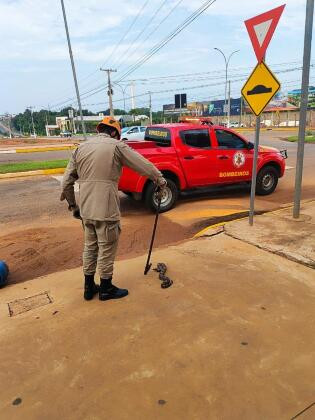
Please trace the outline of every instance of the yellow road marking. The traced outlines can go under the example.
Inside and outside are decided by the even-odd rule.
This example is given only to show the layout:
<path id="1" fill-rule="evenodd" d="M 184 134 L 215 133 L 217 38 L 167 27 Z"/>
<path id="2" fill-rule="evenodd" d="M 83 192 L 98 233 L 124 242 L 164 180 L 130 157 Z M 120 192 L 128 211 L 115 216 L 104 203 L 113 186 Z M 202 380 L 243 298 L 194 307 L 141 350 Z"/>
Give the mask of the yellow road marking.
<path id="1" fill-rule="evenodd" d="M 33 147 L 35 148 L 16 149 L 16 153 L 29 153 L 44 152 L 53 151 L 72 150 L 74 149 L 78 146 L 72 145 L 74 146 L 69 146 L 51 147 L 47 147 L 39 148 Z"/>
<path id="2" fill-rule="evenodd" d="M 41 170 L 44 172 L 42 173 L 46 175 L 57 174 L 62 174 L 64 173 L 66 168 L 57 168 L 53 169 L 51 169 Z"/>
<path id="3" fill-rule="evenodd" d="M 188 220 L 196 218 L 214 217 L 227 216 L 240 213 L 247 211 L 247 209 L 231 209 L 223 208 L 207 209 L 209 208 L 195 211 L 188 211 L 190 210 L 182 211 L 181 210 L 170 212 L 171 213 L 166 213 L 165 216 L 168 217 L 173 220 L 177 219 L 178 220 Z"/>
<path id="4" fill-rule="evenodd" d="M 54 169 L 37 170 L 31 171 L 18 172 L 12 173 L 0 174 L 0 179 L 16 178 L 21 177 L 25 177 L 43 175 L 59 174 L 63 174 L 65 170 L 65 168 L 56 168 Z"/>
<path id="5" fill-rule="evenodd" d="M 222 222 L 212 225 L 209 226 L 203 229 L 196 234 L 195 233 L 194 238 L 198 238 L 199 237 L 204 236 L 204 234 L 208 231 L 212 229 L 214 229 L 218 227 L 223 226 L 226 224 L 237 221 L 242 220 L 248 217 L 246 216 L 239 218 L 229 221 Z"/>

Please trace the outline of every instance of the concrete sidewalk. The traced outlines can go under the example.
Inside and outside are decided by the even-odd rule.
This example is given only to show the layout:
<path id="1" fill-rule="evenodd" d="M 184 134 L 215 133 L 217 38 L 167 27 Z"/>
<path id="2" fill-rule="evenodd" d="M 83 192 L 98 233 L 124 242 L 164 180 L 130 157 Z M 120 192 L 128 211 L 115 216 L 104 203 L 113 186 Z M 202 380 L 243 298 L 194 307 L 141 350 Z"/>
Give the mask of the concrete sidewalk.
<path id="1" fill-rule="evenodd" d="M 162 261 L 170 267 L 168 274 L 175 282 L 170 289 L 162 290 L 155 272 L 143 277 L 145 256 L 116 263 L 115 279 L 120 286 L 129 288 L 131 294 L 122 301 L 101 302 L 96 299 L 90 302 L 82 301 L 81 269 L 69 270 L 8 287 L 0 291 L 0 381 L 1 385 L 0 419 L 101 419 L 178 419 L 259 420 L 290 419 L 314 402 L 315 360 L 315 337 L 314 330 L 315 308 L 315 270 L 223 234 L 194 240 L 154 252 L 153 259 L 155 263 Z M 32 298 L 33 309 L 10 317 L 8 303 L 45 292 L 49 294 Z M 28 310 L 28 300 L 18 304 L 11 304 L 11 311 Z M 315 417 L 315 406 L 311 406 L 300 418 L 310 419 Z M 46 305 L 34 308 L 41 303 Z"/>
<path id="2" fill-rule="evenodd" d="M 302 203 L 300 219 L 293 219 L 292 215 L 293 207 L 283 209 L 265 214 L 255 218 L 253 227 L 249 227 L 248 219 L 225 225 L 225 231 L 228 235 L 259 247 L 310 267 L 315 269 L 315 201 L 311 201 Z"/>

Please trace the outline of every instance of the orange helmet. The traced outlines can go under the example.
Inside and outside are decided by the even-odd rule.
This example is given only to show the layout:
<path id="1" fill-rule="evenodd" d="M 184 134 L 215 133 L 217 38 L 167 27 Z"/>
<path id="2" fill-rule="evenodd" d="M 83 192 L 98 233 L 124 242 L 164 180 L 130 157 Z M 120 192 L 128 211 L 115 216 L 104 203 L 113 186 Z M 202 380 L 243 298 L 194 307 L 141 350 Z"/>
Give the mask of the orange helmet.
<path id="1" fill-rule="evenodd" d="M 96 130 L 99 131 L 99 127 L 102 125 L 105 125 L 116 129 L 120 137 L 121 133 L 121 128 L 119 122 L 114 118 L 110 116 L 105 116 L 102 121 L 97 125 Z"/>

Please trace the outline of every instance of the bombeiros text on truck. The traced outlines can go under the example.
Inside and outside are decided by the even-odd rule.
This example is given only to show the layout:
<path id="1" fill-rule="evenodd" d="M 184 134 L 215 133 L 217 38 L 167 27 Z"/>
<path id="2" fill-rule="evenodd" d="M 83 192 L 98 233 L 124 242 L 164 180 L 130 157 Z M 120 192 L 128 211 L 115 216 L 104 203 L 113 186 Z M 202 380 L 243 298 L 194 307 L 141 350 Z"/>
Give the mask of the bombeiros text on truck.
<path id="1" fill-rule="evenodd" d="M 163 194 L 160 211 L 166 211 L 174 207 L 180 193 L 184 191 L 195 190 L 207 187 L 251 182 L 251 176 L 254 151 L 253 144 L 231 129 L 217 125 L 213 125 L 210 118 L 183 117 L 179 123 L 154 125 L 147 127 L 144 141 L 127 142 L 131 147 L 155 164 L 167 180 L 168 184 Z M 280 151 L 274 148 L 260 146 L 258 160 L 256 193 L 260 195 L 269 195 L 277 188 L 278 179 L 284 176 L 286 151 Z M 156 210 L 158 204 L 153 183 L 145 177 L 139 175 L 128 168 L 124 168 L 119 185 L 120 190 L 137 199 L 143 199 L 149 208 Z"/>

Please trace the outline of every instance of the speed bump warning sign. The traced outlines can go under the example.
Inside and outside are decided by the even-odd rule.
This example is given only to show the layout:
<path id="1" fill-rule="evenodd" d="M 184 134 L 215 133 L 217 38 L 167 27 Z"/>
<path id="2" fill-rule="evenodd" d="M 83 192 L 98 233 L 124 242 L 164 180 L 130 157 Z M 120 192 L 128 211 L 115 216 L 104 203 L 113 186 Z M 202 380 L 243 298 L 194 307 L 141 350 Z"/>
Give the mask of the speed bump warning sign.
<path id="1" fill-rule="evenodd" d="M 243 97 L 246 101 L 255 115 L 258 117 L 270 101 L 280 88 L 280 84 L 275 76 L 264 62 L 262 62 L 257 64 L 257 65 L 243 87 L 241 92 Z"/>

